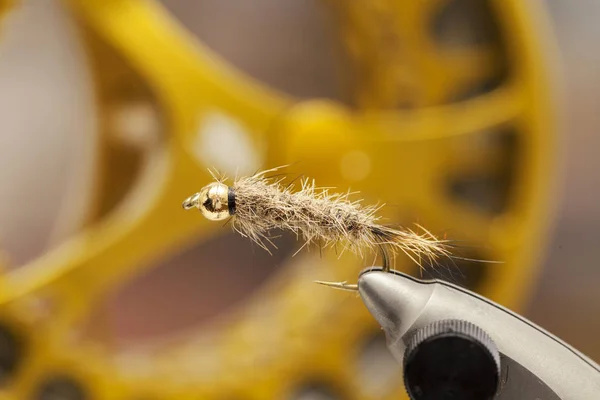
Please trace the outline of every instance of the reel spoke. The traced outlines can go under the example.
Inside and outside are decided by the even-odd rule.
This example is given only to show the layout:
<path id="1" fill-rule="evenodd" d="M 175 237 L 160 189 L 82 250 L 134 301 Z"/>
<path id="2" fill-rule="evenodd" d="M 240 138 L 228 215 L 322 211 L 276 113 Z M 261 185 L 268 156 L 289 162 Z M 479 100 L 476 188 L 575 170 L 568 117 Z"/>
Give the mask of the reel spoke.
<path id="1" fill-rule="evenodd" d="M 388 111 L 374 111 L 366 112 L 357 118 L 357 125 L 367 132 L 371 131 L 382 132 L 374 135 L 369 132 L 369 137 L 374 140 L 382 138 L 403 141 L 425 141 L 441 139 L 448 137 L 473 134 L 508 122 L 513 120 L 523 112 L 524 107 L 519 88 L 512 86 L 505 86 L 475 98 L 458 103 L 412 110 Z"/>

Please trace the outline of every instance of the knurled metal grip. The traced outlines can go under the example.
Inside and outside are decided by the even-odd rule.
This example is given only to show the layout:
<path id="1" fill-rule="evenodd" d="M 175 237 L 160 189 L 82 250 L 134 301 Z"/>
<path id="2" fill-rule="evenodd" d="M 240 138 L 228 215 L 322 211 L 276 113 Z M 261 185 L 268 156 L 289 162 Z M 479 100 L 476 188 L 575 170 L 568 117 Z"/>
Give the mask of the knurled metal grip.
<path id="1" fill-rule="evenodd" d="M 498 349 L 487 333 L 477 326 L 469 322 L 461 320 L 440 320 L 417 330 L 409 340 L 404 356 L 404 379 L 405 387 L 411 399 L 420 400 L 451 398 L 466 400 L 479 400 L 492 399 L 497 392 L 500 380 L 500 357 Z"/>

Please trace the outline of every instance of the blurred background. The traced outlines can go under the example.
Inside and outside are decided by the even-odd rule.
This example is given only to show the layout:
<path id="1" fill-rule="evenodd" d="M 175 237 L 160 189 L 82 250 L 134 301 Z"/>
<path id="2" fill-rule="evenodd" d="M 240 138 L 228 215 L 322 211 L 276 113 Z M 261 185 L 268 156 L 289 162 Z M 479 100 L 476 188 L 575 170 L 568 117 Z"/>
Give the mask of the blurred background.
<path id="1" fill-rule="evenodd" d="M 439 276 L 472 288 L 516 310 L 600 362 L 600 324 L 600 271 L 592 257 L 600 241 L 600 165 L 595 153 L 600 146 L 600 52 L 596 51 L 600 3 L 595 0 L 518 2 L 434 1 L 412 6 L 392 1 L 356 2 L 351 6 L 341 2 L 165 0 L 161 2 L 47 0 L 4 2 L 0 38 L 0 240 L 3 269 L 0 322 L 0 369 L 8 396 L 66 399 L 101 398 L 288 398 L 292 399 L 397 398 L 400 382 L 377 329 L 356 298 L 312 287 L 312 280 L 351 280 L 372 260 L 307 253 L 291 258 L 299 243 L 283 234 L 272 256 L 220 224 L 209 224 L 197 214 L 181 211 L 181 201 L 211 180 L 205 169 L 214 166 L 232 175 L 292 162 L 290 179 L 302 173 L 316 179 L 318 185 L 360 189 L 366 201 L 390 203 L 385 218 L 401 223 L 419 222 L 438 233 L 474 242 L 482 258 L 506 260 L 502 268 L 484 264 L 450 265 Z M 408 262 L 398 268 L 418 273 Z"/>
<path id="2" fill-rule="evenodd" d="M 597 336 L 600 322 L 598 316 L 600 304 L 597 292 L 593 287 L 600 276 L 599 269 L 593 265 L 592 250 L 599 241 L 599 215 L 594 206 L 597 202 L 600 188 L 598 173 L 590 172 L 598 168 L 591 149 L 598 145 L 598 137 L 594 134 L 600 127 L 600 119 L 595 111 L 600 103 L 600 95 L 596 89 L 600 84 L 600 75 L 595 67 L 600 60 L 598 55 L 586 50 L 586 42 L 591 44 L 598 31 L 585 21 L 600 11 L 598 4 L 592 1 L 584 1 L 571 8 L 559 1 L 545 1 L 545 5 L 551 16 L 555 38 L 561 53 L 561 78 L 563 89 L 560 111 L 563 115 L 562 137 L 563 157 L 562 188 L 559 194 L 561 204 L 557 212 L 557 220 L 550 244 L 545 256 L 544 270 L 535 287 L 534 294 L 526 314 L 535 321 L 570 342 L 575 344 L 595 360 L 600 359 L 600 349 L 593 338 Z"/>

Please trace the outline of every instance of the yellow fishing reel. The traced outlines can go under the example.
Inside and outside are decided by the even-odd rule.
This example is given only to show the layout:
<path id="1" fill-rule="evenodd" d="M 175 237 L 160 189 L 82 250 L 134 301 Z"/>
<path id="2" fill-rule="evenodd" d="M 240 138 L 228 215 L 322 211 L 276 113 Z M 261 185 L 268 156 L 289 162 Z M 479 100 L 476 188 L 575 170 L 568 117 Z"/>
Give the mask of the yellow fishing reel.
<path id="1" fill-rule="evenodd" d="M 234 176 L 290 163 L 290 180 L 298 173 L 315 179 L 318 185 L 359 192 L 366 203 L 385 202 L 387 223 L 416 224 L 461 243 L 460 256 L 501 263 L 463 262 L 421 271 L 408 260 L 397 259 L 395 269 L 453 280 L 518 311 L 533 282 L 549 225 L 552 173 L 555 154 L 552 97 L 545 57 L 545 21 L 533 3 L 516 0 L 322 1 L 340 37 L 345 100 L 295 98 L 242 73 L 193 37 L 160 3 L 150 0 L 65 0 L 65 4 L 77 22 L 94 79 L 101 133 L 94 157 L 97 161 L 93 203 L 79 232 L 35 260 L 3 273 L 0 294 L 0 361 L 3 399 L 257 399 L 397 399 L 403 392 L 398 368 L 387 352 L 381 331 L 356 296 L 315 285 L 314 280 L 353 282 L 371 260 L 312 249 L 293 255 L 302 243 L 284 235 L 277 242 L 279 249 L 272 257 L 225 227 L 182 210 L 181 201 L 211 181 L 209 166 Z M 139 339 L 122 328 L 136 318 L 160 319 L 181 309 L 202 309 L 175 334 Z M 131 307 L 140 291 L 127 291 L 127 286 L 145 279 L 169 284 L 174 269 L 186 284 L 161 297 L 159 284 L 150 287 L 159 294 Z M 198 296 L 184 304 L 174 303 L 170 296 L 193 287 Z M 121 319 L 121 330 L 115 328 L 114 313 Z M 149 278 L 160 263 L 160 274 Z"/>

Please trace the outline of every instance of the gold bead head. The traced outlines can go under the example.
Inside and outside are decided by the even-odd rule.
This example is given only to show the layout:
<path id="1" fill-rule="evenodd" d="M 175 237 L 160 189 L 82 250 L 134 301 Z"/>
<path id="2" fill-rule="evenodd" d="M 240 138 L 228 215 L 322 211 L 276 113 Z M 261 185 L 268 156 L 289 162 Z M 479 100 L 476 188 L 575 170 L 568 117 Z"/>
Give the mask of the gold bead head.
<path id="1" fill-rule="evenodd" d="M 202 213 L 204 217 L 212 221 L 216 221 L 225 219 L 231 215 L 232 208 L 229 203 L 229 189 L 227 185 L 218 182 L 214 182 L 201 189 L 201 191 L 187 198 L 183 203 L 183 208 L 187 210 L 193 208 L 198 208 Z"/>

